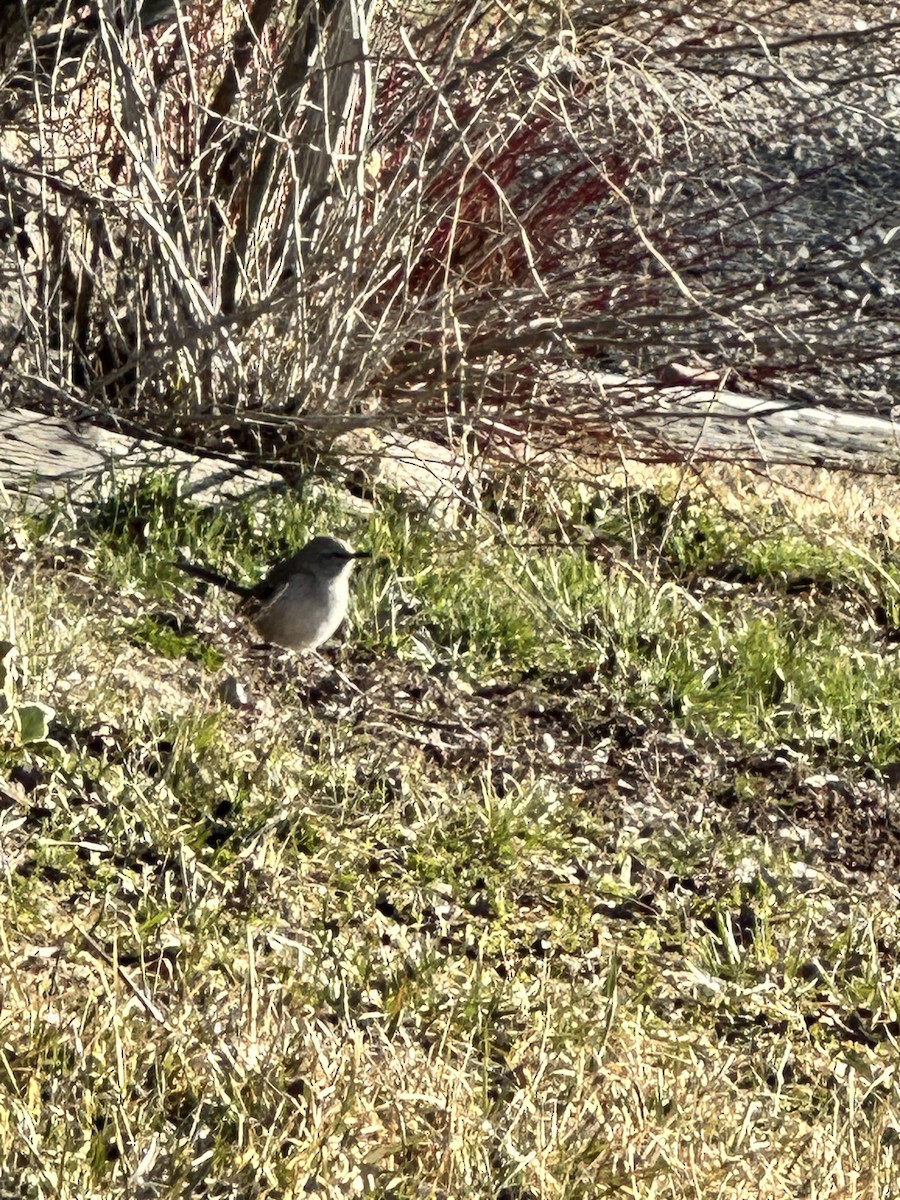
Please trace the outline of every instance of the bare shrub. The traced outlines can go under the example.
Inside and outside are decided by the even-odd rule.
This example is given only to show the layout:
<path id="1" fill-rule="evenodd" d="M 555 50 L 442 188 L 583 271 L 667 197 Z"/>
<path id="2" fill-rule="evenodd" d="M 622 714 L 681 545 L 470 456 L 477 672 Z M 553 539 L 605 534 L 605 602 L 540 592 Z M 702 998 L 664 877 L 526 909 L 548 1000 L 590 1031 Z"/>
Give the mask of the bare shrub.
<path id="1" fill-rule="evenodd" d="M 887 4 L 868 4 L 863 22 L 853 8 L 804 4 L 535 5 L 521 18 L 454 0 L 418 13 L 346 0 L 291 6 L 260 0 L 246 8 L 217 0 L 167 9 L 67 8 L 8 57 L 3 172 L 8 243 L 1 267 L 4 305 L 6 381 L 11 396 L 79 405 L 212 445 L 263 446 L 270 457 L 288 456 L 312 434 L 372 420 L 458 432 L 478 425 L 498 435 L 607 444 L 616 434 L 616 386 L 597 372 L 653 373 L 671 360 L 702 360 L 733 381 L 813 395 L 822 402 L 885 411 L 890 405 L 898 331 L 891 300 L 898 284 L 895 220 L 898 23 Z"/>

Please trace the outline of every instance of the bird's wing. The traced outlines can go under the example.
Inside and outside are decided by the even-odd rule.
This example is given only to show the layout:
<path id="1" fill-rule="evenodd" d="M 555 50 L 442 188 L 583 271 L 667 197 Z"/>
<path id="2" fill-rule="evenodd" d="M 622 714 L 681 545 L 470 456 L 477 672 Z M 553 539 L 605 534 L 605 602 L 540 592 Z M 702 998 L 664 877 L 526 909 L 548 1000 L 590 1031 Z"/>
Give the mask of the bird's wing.
<path id="1" fill-rule="evenodd" d="M 262 604 L 267 604 L 274 600 L 282 592 L 289 582 L 299 576 L 305 576 L 312 580 L 316 578 L 305 564 L 299 552 L 275 564 L 263 578 L 255 586 L 252 590 L 252 598 Z"/>

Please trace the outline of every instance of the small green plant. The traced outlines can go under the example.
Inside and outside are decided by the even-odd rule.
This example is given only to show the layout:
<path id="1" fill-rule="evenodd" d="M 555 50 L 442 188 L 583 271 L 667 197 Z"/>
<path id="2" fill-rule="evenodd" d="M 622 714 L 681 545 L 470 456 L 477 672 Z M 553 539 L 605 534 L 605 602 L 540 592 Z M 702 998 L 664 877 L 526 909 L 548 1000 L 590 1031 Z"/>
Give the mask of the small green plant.
<path id="1" fill-rule="evenodd" d="M 179 629 L 177 621 L 173 621 L 169 614 L 156 614 L 146 613 L 124 627 L 124 635 L 135 645 L 144 647 L 168 659 L 184 658 L 203 666 L 207 671 L 214 672 L 222 666 L 225 660 L 224 654 L 212 646 L 199 635 L 193 632 L 183 632 Z"/>

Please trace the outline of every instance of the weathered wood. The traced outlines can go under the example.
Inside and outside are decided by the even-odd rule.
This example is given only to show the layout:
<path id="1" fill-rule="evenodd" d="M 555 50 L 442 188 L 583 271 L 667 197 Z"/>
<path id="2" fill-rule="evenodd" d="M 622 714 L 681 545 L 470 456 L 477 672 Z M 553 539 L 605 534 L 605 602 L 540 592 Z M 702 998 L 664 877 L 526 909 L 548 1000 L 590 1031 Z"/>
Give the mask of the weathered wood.
<path id="1" fill-rule="evenodd" d="M 49 416 L 30 409 L 13 407 L 0 411 L 0 504 L 23 503 L 32 508 L 50 497 L 64 495 L 88 498 L 108 484 L 137 478 L 146 471 L 157 469 L 177 473 L 181 478 L 184 494 L 210 500 L 220 496 L 243 498 L 260 495 L 283 481 L 274 473 L 236 461 L 198 456 L 145 439 L 126 437 L 91 425 Z"/>

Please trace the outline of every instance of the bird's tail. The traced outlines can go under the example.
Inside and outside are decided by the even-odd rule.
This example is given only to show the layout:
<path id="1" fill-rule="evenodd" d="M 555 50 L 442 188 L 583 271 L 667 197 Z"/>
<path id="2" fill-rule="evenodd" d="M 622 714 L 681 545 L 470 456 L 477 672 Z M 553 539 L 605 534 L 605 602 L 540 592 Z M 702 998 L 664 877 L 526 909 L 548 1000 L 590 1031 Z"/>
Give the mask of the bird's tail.
<path id="1" fill-rule="evenodd" d="M 192 576 L 213 584 L 233 594 L 246 599 L 252 594 L 252 589 L 233 580 L 211 569 L 180 560 L 171 564 L 178 569 Z"/>

